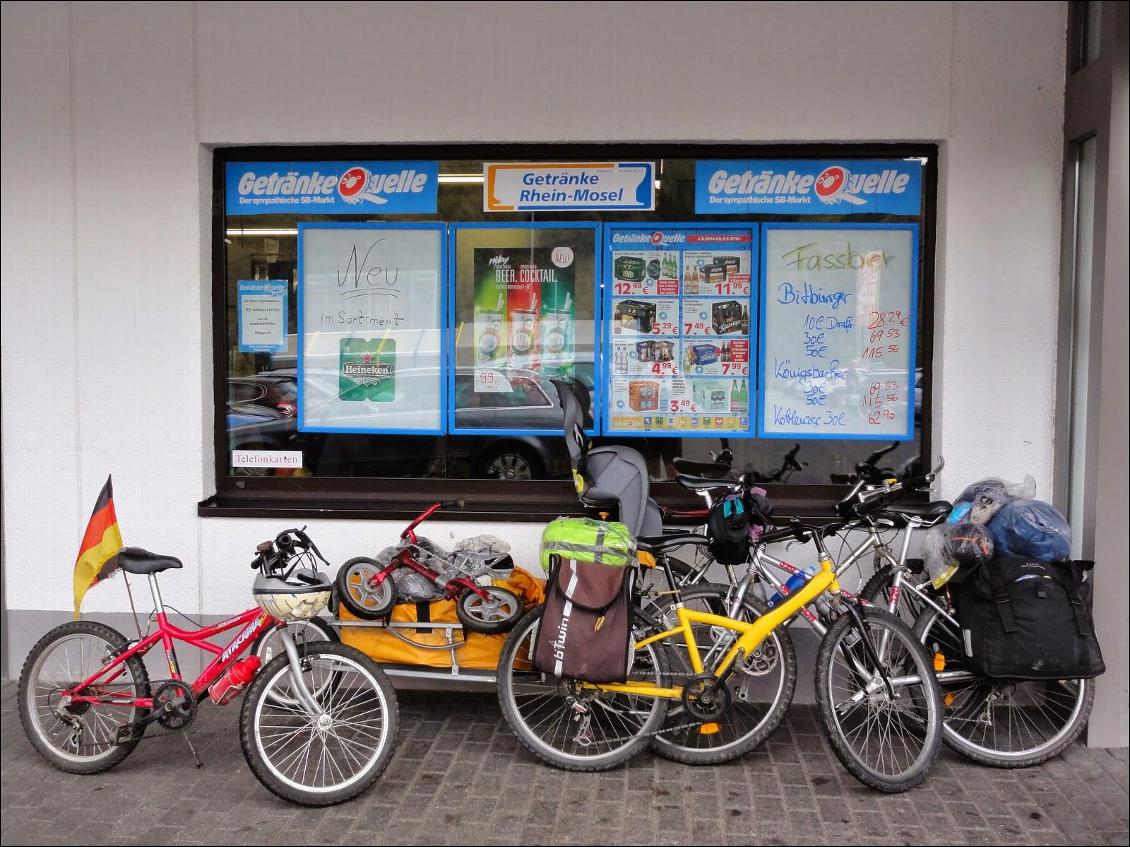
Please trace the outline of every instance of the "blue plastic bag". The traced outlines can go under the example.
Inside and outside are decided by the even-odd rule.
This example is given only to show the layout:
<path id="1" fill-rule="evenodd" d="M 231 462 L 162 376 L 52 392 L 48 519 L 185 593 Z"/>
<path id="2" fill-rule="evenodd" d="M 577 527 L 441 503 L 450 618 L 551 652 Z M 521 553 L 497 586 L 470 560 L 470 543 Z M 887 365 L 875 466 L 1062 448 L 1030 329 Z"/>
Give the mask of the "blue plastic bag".
<path id="1" fill-rule="evenodd" d="M 1070 558 L 1071 534 L 1070 527 L 1061 513 L 1048 503 L 1035 500 L 1015 500 L 1004 505 L 988 524 L 993 539 L 996 556 L 1027 556 L 1047 562 L 1061 561 Z"/>

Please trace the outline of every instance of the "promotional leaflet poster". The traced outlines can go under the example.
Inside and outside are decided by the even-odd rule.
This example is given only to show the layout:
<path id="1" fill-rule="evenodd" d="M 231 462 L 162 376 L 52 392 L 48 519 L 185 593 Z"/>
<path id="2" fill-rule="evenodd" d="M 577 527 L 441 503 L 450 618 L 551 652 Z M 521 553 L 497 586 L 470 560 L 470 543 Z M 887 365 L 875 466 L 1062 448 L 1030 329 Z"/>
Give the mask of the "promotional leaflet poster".
<path id="1" fill-rule="evenodd" d="M 442 431 L 441 326 L 440 272 L 443 266 L 443 225 L 299 224 L 299 301 L 300 329 L 299 430 L 319 432 L 370 432 L 433 433 Z"/>
<path id="2" fill-rule="evenodd" d="M 606 340 L 609 364 L 606 418 L 608 433 L 639 434 L 669 433 L 684 436 L 751 435 L 751 317 L 754 313 L 752 280 L 756 246 L 753 228 L 715 229 L 675 226 L 660 230 L 609 227 L 607 234 Z"/>
<path id="3" fill-rule="evenodd" d="M 507 374 L 516 370 L 535 371 L 548 379 L 573 378 L 575 369 L 575 288 L 573 251 L 570 247 L 538 248 L 515 246 L 511 248 L 474 248 L 474 392 L 505 392 L 511 390 Z"/>
<path id="4" fill-rule="evenodd" d="M 761 437 L 855 438 L 907 439 L 913 436 L 915 338 L 914 333 L 918 266 L 916 225 L 873 225 L 765 224 L 763 231 L 764 289 L 761 293 L 762 397 L 759 409 Z"/>
<path id="5" fill-rule="evenodd" d="M 287 350 L 287 310 L 288 284 L 286 280 L 239 280 L 237 289 L 239 324 L 239 352 L 281 352 Z"/>

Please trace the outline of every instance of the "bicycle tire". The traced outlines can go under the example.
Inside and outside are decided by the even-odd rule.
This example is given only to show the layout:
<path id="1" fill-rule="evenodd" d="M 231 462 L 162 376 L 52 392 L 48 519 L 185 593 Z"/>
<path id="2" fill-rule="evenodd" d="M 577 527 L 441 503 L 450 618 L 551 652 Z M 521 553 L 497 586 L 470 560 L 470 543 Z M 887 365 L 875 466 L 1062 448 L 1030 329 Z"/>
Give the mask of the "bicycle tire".
<path id="1" fill-rule="evenodd" d="M 482 600 L 474 592 L 464 591 L 456 601 L 455 610 L 457 618 L 468 631 L 483 634 L 499 634 L 509 631 L 523 614 L 524 606 L 521 599 L 513 592 L 497 586 L 489 586 L 484 589 L 496 598 L 500 598 L 499 602 L 509 605 L 510 611 L 504 619 L 492 621 L 485 621 L 476 616 L 476 612 L 470 610 L 475 608 L 475 604 Z"/>
<path id="2" fill-rule="evenodd" d="M 900 643 L 919 680 L 916 692 L 909 686 L 884 702 L 882 687 L 874 689 L 879 698 L 867 694 L 843 716 L 850 714 L 861 702 L 869 712 L 873 704 L 889 714 L 890 727 L 897 719 L 899 726 L 885 736 L 893 742 L 896 736 L 901 740 L 915 736 L 916 725 L 922 728 L 921 748 L 901 771 L 893 773 L 880 772 L 862 759 L 849 738 L 852 732 L 845 728 L 833 697 L 835 663 L 840 652 L 854 650 L 856 646 L 846 642 L 850 630 L 855 635 L 854 618 L 849 614 L 842 614 L 831 626 L 821 642 L 816 661 L 816 696 L 819 715 L 834 753 L 848 771 L 863 784 L 886 793 L 904 792 L 923 782 L 940 753 L 942 745 L 942 703 L 939 689 L 926 653 L 909 627 L 896 617 L 876 608 L 868 608 L 864 614 L 865 627 L 872 629 L 879 627 L 892 635 L 887 647 L 895 640 Z M 868 715 L 863 725 L 868 729 L 864 742 L 866 751 L 871 749 L 871 728 L 880 722 Z M 886 763 L 886 753 L 880 748 L 880 763 Z M 897 708 L 897 701 L 905 697 L 902 705 L 911 708 Z M 849 669 L 848 674 L 854 682 L 859 677 Z M 891 763 L 898 767 L 897 755 L 892 754 Z M 908 668 L 891 661 L 892 667 Z M 860 658 L 868 654 L 858 651 Z M 903 660 L 901 652 L 895 659 Z"/>
<path id="3" fill-rule="evenodd" d="M 754 727 L 728 743 L 711 747 L 700 745 L 718 740 L 732 720 L 725 717 L 702 725 L 711 727 L 705 734 L 701 728 L 689 728 L 678 735 L 657 735 L 652 741 L 652 749 L 663 758 L 694 765 L 717 764 L 735 759 L 761 745 L 779 726 L 792 702 L 798 675 L 795 649 L 786 626 L 782 624 L 769 635 L 757 651 L 766 664 L 782 668 L 783 672 L 769 705 Z M 714 600 L 707 606 L 717 614 L 725 614 L 725 600 L 728 589 L 724 586 L 704 583 L 681 590 L 679 598 L 684 604 L 700 599 Z M 670 645 L 668 662 L 673 676 L 677 666 L 680 673 L 692 673 L 686 651 Z M 770 611 L 762 599 L 748 595 L 742 603 L 750 621 Z M 748 682 L 740 668 L 730 678 L 740 693 L 732 701 L 731 713 L 737 709 L 742 690 Z M 678 726 L 686 722 L 681 709 L 668 707 L 667 724 Z M 701 652 L 706 652 L 708 646 L 695 634 Z M 683 743 L 675 742 L 680 735 L 687 740 Z M 680 659 L 681 668 L 676 662 L 676 656 Z"/>
<path id="4" fill-rule="evenodd" d="M 92 621 L 80 620 L 66 623 L 51 630 L 38 641 L 25 659 L 18 686 L 18 699 L 21 724 L 33 748 L 59 770 L 76 774 L 95 774 L 116 766 L 130 754 L 140 741 L 144 733 L 144 728 L 131 739 L 109 747 L 105 753 L 89 757 L 89 762 L 76 755 L 68 755 L 57 750 L 44 738 L 37 718 L 33 717 L 31 699 L 34 695 L 31 676 L 40 668 L 49 648 L 59 642 L 77 636 L 86 635 L 103 640 L 113 652 L 127 648 L 129 641 L 124 635 L 107 625 Z M 151 697 L 151 688 L 144 662 L 140 656 L 133 656 L 124 663 L 132 677 L 135 697 Z M 137 723 L 150 712 L 144 708 L 130 708 L 122 723 Z"/>
<path id="5" fill-rule="evenodd" d="M 947 746 L 973 761 L 992 767 L 1011 769 L 1035 766 L 1058 756 L 1079 737 L 1086 725 L 1093 707 L 1095 692 L 1094 679 L 1030 681 L 1015 681 L 980 678 L 963 701 L 961 685 L 944 685 L 943 740 Z M 1050 739 L 1041 744 L 1005 751 L 980 744 L 962 734 L 963 729 L 974 730 L 973 724 L 985 724 L 984 717 L 973 718 L 984 710 L 991 714 L 993 707 L 988 698 L 1014 697 L 1014 691 L 1004 691 L 1017 686 L 1025 686 L 1036 692 L 1042 689 L 1050 696 L 1057 686 L 1063 690 L 1063 709 L 1067 710 L 1066 720 Z M 961 669 L 961 635 L 952 633 L 953 627 L 936 610 L 927 609 L 915 624 L 914 635 L 930 650 L 940 651 L 946 659 L 946 670 Z M 1038 725 L 1036 717 L 1028 716 L 1026 722 L 1012 721 L 1010 716 L 1007 725 L 1010 739 L 1013 726 L 1019 731 L 1026 726 L 1031 732 Z M 936 623 L 942 620 L 949 635 L 938 635 Z M 1043 718 L 1049 715 L 1049 709 L 1041 709 L 1038 717 Z M 999 737 L 994 724 L 990 723 L 994 740 Z M 984 740 L 988 742 L 989 734 L 986 728 Z"/>
<path id="6" fill-rule="evenodd" d="M 397 592 L 395 582 L 390 574 L 382 583 L 375 593 L 366 590 L 363 586 L 364 575 L 361 570 L 379 572 L 383 567 L 373 559 L 361 556 L 350 559 L 339 568 L 335 578 L 335 593 L 340 603 L 357 619 L 373 621 L 379 620 L 389 614 L 397 599 Z"/>
<path id="7" fill-rule="evenodd" d="M 545 608 L 542 604 L 528 611 L 511 630 L 500 656 L 497 673 L 499 702 L 504 718 L 519 742 L 537 758 L 559 769 L 581 772 L 605 771 L 626 762 L 646 746 L 652 733 L 661 726 L 667 711 L 667 702 L 660 698 L 647 698 L 652 705 L 650 713 L 627 742 L 602 754 L 583 756 L 571 750 L 579 746 L 576 733 L 570 742 L 567 732 L 560 742 L 562 747 L 569 742 L 570 751 L 563 750 L 537 735 L 528 724 L 517 702 L 515 690 L 515 664 L 519 662 L 519 653 L 525 656 L 531 647 L 536 627 Z M 573 708 L 560 693 L 571 685 L 571 680 L 551 682 L 552 678 L 531 669 L 519 671 L 521 678 L 557 691 L 566 713 Z M 645 655 L 652 660 L 651 673 L 657 685 L 665 686 L 668 678 L 665 651 L 650 644 Z M 633 608 L 633 619 L 645 630 L 651 624 Z M 604 712 L 590 711 L 589 715 L 616 714 L 616 707 L 601 705 Z M 549 692 L 537 695 L 539 699 L 554 696 Z M 591 702 L 595 702 L 602 695 L 596 694 Z M 558 737 L 555 728 L 552 742 Z M 636 665 L 640 664 L 638 655 Z"/>
<path id="8" fill-rule="evenodd" d="M 338 642 L 307 644 L 300 652 L 305 673 L 314 674 L 314 662 L 328 657 L 330 684 L 312 685 L 320 704 L 331 718 L 321 730 L 316 721 L 292 707 L 272 704 L 298 702 L 295 693 L 283 695 L 273 691 L 275 685 L 289 675 L 289 658 L 284 654 L 277 656 L 257 674 L 249 687 L 240 712 L 240 740 L 245 759 L 256 778 L 276 796 L 302 806 L 330 806 L 349 800 L 367 790 L 384 771 L 394 754 L 399 735 L 399 713 L 395 691 L 387 677 L 374 661 L 357 649 Z M 341 738 L 348 723 L 363 726 L 360 737 L 378 737 L 379 748 L 337 788 L 323 784 L 319 788 L 302 786 L 281 771 L 271 756 L 278 755 L 281 764 L 293 758 L 286 745 L 289 737 L 305 732 L 311 739 L 305 746 L 310 749 L 318 737 L 326 754 L 327 772 L 341 774 L 358 759 L 359 741 L 354 736 L 347 749 Z M 338 694 L 348 683 L 353 672 L 369 683 L 376 695 L 366 699 L 360 694 Z M 330 739 L 337 740 L 339 750 L 348 749 L 347 755 L 336 758 L 336 764 L 331 766 Z M 292 729 L 270 722 L 285 718 L 309 724 Z M 365 716 L 346 721 L 346 716 L 354 713 Z M 380 724 L 376 730 L 370 725 L 379 719 Z"/>

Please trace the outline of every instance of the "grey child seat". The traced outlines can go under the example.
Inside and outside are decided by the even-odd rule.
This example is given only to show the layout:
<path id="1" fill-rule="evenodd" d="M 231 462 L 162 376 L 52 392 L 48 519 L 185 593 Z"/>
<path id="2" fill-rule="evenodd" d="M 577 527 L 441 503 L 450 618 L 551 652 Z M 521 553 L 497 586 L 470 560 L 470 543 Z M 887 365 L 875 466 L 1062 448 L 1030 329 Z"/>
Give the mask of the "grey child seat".
<path id="1" fill-rule="evenodd" d="M 555 380 L 553 384 L 557 390 L 564 415 L 564 435 L 581 502 L 588 507 L 607 509 L 618 508 L 619 521 L 628 527 L 634 537 L 659 536 L 663 531 L 661 513 L 657 504 L 649 496 L 649 475 L 645 460 L 639 452 L 629 447 L 617 445 L 590 448 L 584 432 L 587 392 L 582 397 L 568 384 Z"/>

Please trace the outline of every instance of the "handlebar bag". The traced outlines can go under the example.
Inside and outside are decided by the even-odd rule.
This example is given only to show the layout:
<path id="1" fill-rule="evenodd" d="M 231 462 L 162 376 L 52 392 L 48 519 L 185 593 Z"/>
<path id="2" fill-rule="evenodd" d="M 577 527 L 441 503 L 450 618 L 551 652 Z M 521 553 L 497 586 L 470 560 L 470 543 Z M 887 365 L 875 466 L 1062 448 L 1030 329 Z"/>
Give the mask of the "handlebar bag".
<path id="1" fill-rule="evenodd" d="M 707 533 L 709 540 L 709 549 L 715 560 L 724 565 L 739 565 L 747 560 L 751 542 L 750 534 L 751 524 L 749 511 L 745 507 L 743 497 L 739 495 L 731 495 L 723 498 L 712 506 L 707 520 Z"/>
<path id="2" fill-rule="evenodd" d="M 558 678 L 564 677 L 595 683 L 622 682 L 627 679 L 632 657 L 631 626 L 631 591 L 633 570 L 626 566 L 605 564 L 552 554 L 550 575 L 547 582 L 544 610 L 535 639 L 533 663 L 537 670 Z"/>
<path id="3" fill-rule="evenodd" d="M 589 518 L 577 518 L 559 517 L 546 526 L 541 539 L 540 558 L 543 569 L 548 573 L 551 568 L 551 556 L 556 555 L 566 558 L 618 567 L 626 566 L 634 561 L 636 549 L 634 540 L 627 526 L 623 523 L 602 521 Z"/>
<path id="4" fill-rule="evenodd" d="M 1095 563 L 1088 561 L 1044 562 L 1031 557 L 1011 556 L 993 559 L 980 566 L 964 583 L 950 586 L 964 642 L 966 668 L 985 677 L 1039 680 L 1089 678 L 1103 674 L 1105 667 L 1095 632 L 1091 608 L 1091 582 L 1084 577 Z"/>

